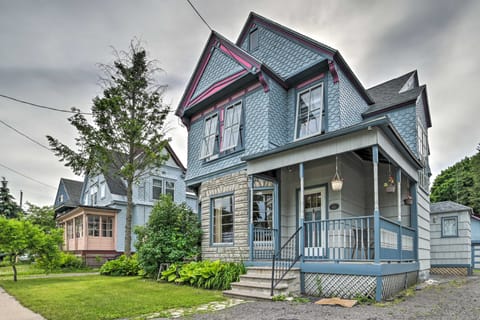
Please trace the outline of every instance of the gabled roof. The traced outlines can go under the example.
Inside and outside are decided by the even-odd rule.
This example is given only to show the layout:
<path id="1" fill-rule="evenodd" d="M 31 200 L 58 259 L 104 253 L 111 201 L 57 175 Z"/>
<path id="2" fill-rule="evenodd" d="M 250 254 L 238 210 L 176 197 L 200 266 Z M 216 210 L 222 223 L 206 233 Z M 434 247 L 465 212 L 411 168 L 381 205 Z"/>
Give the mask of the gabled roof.
<path id="1" fill-rule="evenodd" d="M 352 83 L 359 93 L 368 104 L 374 104 L 373 100 L 338 50 L 328 46 L 311 38 L 297 32 L 289 28 L 251 11 L 236 42 L 237 46 L 240 46 L 249 32 L 250 29 L 253 24 L 261 24 L 266 26 L 270 29 L 282 34 L 299 43 L 312 49 L 327 55 L 340 66 L 351 83 Z"/>
<path id="2" fill-rule="evenodd" d="M 441 201 L 443 202 L 439 202 L 430 204 L 430 212 L 435 214 L 436 213 L 445 213 L 449 212 L 466 211 L 472 212 L 472 208 L 452 201 Z"/>
<path id="3" fill-rule="evenodd" d="M 64 189 L 66 193 L 68 196 L 68 200 L 63 203 L 62 205 L 67 206 L 76 206 L 79 204 L 81 193 L 83 182 L 81 181 L 72 180 L 64 178 L 60 178 L 60 184 L 62 184 L 63 182 Z"/>
<path id="4" fill-rule="evenodd" d="M 420 95 L 423 95 L 425 100 L 425 114 L 428 128 L 431 127 L 431 122 L 427 97 L 426 90 L 426 85 L 419 86 L 418 83 L 417 71 L 415 70 L 398 77 L 387 81 L 367 89 L 368 92 L 375 102 L 363 113 L 364 117 L 369 117 L 407 105 L 415 103 L 417 99 Z M 415 85 L 412 89 L 400 92 L 402 88 L 405 84 L 412 76 L 415 77 Z"/>

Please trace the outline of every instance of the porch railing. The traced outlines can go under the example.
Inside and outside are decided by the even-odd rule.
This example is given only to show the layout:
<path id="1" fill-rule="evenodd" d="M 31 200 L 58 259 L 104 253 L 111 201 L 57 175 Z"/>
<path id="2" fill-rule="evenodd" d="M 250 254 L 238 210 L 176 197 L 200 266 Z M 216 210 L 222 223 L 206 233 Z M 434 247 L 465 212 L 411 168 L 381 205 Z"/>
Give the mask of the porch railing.
<path id="1" fill-rule="evenodd" d="M 260 260 L 264 259 L 271 260 L 274 254 L 275 243 L 278 234 L 278 230 L 276 229 L 257 227 L 253 227 L 253 244 L 252 253 L 253 259 Z"/>
<path id="2" fill-rule="evenodd" d="M 273 296 L 275 288 L 295 264 L 300 258 L 299 249 L 298 251 L 299 242 L 299 238 L 302 227 L 299 227 L 295 232 L 273 256 L 272 263 L 272 271 L 271 292 L 271 296 Z"/>
<path id="3" fill-rule="evenodd" d="M 304 227 L 304 257 L 308 260 L 361 261 L 375 260 L 375 241 L 374 220 L 373 216 L 364 216 L 360 217 L 304 222 Z M 415 230 L 408 227 L 402 226 L 398 223 L 381 217 L 380 222 L 380 260 L 397 261 L 414 260 L 414 246 Z"/>

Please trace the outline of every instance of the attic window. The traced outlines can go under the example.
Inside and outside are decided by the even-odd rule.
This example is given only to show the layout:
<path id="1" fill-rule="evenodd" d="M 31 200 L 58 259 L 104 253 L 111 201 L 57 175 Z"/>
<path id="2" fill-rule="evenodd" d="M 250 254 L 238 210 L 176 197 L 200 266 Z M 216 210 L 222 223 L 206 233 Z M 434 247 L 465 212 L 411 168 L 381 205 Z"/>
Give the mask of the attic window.
<path id="1" fill-rule="evenodd" d="M 259 35 L 258 28 L 254 28 L 256 29 L 251 30 L 249 36 L 249 51 L 253 51 L 259 48 Z"/>
<path id="2" fill-rule="evenodd" d="M 60 194 L 58 200 L 59 203 L 63 203 L 64 202 L 64 198 L 63 194 Z"/>
<path id="3" fill-rule="evenodd" d="M 414 88 L 415 80 L 415 73 L 413 73 L 400 90 L 399 93 L 402 93 L 410 90 Z"/>

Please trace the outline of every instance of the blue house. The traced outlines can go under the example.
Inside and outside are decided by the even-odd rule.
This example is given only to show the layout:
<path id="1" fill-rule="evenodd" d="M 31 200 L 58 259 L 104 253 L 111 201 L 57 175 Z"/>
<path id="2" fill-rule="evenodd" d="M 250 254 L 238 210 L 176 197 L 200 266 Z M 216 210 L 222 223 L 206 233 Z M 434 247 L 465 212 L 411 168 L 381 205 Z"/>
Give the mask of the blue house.
<path id="1" fill-rule="evenodd" d="M 97 265 L 102 264 L 104 260 L 121 254 L 124 250 L 127 198 L 126 183 L 112 171 L 110 175 L 87 175 L 83 182 L 61 179 L 54 206 L 57 223 L 64 228 L 64 243 L 63 250 L 82 257 L 88 265 Z M 136 225 L 146 225 L 153 206 L 162 194 L 170 195 L 176 203 L 185 203 L 196 213 L 197 205 L 195 194 L 186 188 L 184 180 L 186 169 L 176 155 L 171 147 L 167 145 L 164 152 L 168 152 L 169 158 L 161 167 L 152 169 L 149 174 L 144 176 L 133 188 L 133 200 L 132 231 Z M 132 234 L 132 247 L 133 249 L 136 235 Z"/>
<path id="2" fill-rule="evenodd" d="M 292 292 L 348 297 L 359 294 L 379 300 L 388 298 L 406 286 L 429 277 L 430 265 L 428 131 L 431 125 L 426 86 L 420 85 L 416 70 L 368 89 L 364 88 L 339 51 L 256 14 L 251 12 L 235 44 L 213 31 L 206 44 L 175 113 L 188 128 L 188 169 L 185 184 L 197 192 L 203 232 L 202 245 L 202 258 L 244 261 L 250 266 L 248 272 L 227 294 L 268 298 L 273 294 Z"/>

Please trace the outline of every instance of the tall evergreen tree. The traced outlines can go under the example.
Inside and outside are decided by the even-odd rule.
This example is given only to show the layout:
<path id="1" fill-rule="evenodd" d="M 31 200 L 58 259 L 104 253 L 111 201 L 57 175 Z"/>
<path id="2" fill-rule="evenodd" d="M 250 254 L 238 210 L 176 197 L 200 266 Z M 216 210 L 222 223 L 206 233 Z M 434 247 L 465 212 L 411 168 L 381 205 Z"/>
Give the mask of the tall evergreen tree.
<path id="1" fill-rule="evenodd" d="M 157 83 L 157 76 L 161 69 L 155 67 L 155 61 L 148 60 L 145 49 L 136 41 L 132 41 L 128 51 L 115 52 L 115 60 L 112 65 L 101 65 L 104 75 L 103 82 L 104 86 L 103 95 L 93 99 L 92 113 L 94 124 L 90 124 L 79 111 L 68 120 L 78 130 L 76 141 L 77 152 L 51 136 L 47 136 L 50 145 L 57 156 L 77 174 L 100 174 L 120 176 L 126 184 L 127 202 L 125 232 L 125 246 L 124 251 L 128 257 L 131 253 L 132 219 L 133 207 L 132 196 L 133 184 L 154 168 L 162 165 L 168 159 L 168 153 L 161 152 L 168 142 L 164 135 L 164 124 L 170 107 L 162 102 L 162 95 L 166 87 Z"/>
<path id="2" fill-rule="evenodd" d="M 20 218 L 23 214 L 21 209 L 16 203 L 13 196 L 10 193 L 8 186 L 8 182 L 4 176 L 2 179 L 0 189 L 0 216 L 11 219 L 12 218 Z"/>

